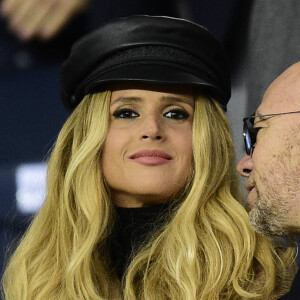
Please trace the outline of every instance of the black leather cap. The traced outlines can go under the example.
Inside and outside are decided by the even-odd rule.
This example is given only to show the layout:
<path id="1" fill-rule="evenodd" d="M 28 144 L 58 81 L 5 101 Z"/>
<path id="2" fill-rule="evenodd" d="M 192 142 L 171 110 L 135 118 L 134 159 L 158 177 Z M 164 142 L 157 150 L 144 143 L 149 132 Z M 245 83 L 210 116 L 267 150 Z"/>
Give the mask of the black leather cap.
<path id="1" fill-rule="evenodd" d="M 63 103 L 68 111 L 72 111 L 80 102 L 85 95 L 103 89 L 109 84 L 123 82 L 136 82 L 166 85 L 174 85 L 194 87 L 213 97 L 223 106 L 225 110 L 231 95 L 230 69 L 227 56 L 221 44 L 206 28 L 186 20 L 168 17 L 154 16 L 132 16 L 125 18 L 117 19 L 103 25 L 95 31 L 83 37 L 73 45 L 69 58 L 63 64 L 60 77 L 61 95 Z"/>

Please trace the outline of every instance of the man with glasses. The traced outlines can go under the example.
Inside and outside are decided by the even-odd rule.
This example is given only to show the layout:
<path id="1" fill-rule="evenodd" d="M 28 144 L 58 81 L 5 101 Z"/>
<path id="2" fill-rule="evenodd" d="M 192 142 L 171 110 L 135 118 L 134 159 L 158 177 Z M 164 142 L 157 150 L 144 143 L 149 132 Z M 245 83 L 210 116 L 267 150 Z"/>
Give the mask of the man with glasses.
<path id="1" fill-rule="evenodd" d="M 243 136 L 247 155 L 240 160 L 237 166 L 238 173 L 247 178 L 245 187 L 248 192 L 247 202 L 249 206 L 249 216 L 251 224 L 257 232 L 269 236 L 293 234 L 300 234 L 300 61 L 281 74 L 268 88 L 258 109 L 253 115 L 243 120 L 244 124 Z M 283 299 L 300 299 L 300 292 L 299 288 L 300 276 L 299 272 L 291 291 L 297 298 L 288 297 Z"/>

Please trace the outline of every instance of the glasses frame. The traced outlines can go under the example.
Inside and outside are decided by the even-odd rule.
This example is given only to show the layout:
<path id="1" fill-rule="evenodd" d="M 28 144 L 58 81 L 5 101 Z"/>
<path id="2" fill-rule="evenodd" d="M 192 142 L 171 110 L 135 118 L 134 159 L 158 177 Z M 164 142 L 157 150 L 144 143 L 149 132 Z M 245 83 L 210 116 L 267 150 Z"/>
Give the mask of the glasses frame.
<path id="1" fill-rule="evenodd" d="M 245 147 L 246 154 L 250 156 L 252 156 L 253 152 L 255 148 L 256 140 L 257 133 L 253 126 L 254 126 L 254 119 L 260 117 L 271 117 L 276 116 L 289 114 L 300 113 L 300 111 L 293 111 L 289 112 L 286 112 L 269 114 L 261 115 L 255 115 L 254 113 L 249 117 L 243 118 L 243 135 Z"/>

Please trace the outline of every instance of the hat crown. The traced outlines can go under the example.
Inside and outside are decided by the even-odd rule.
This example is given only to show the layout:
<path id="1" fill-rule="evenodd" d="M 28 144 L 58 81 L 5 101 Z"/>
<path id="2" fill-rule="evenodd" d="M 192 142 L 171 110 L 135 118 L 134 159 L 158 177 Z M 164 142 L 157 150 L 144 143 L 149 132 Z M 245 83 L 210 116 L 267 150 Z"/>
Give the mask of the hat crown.
<path id="1" fill-rule="evenodd" d="M 205 28 L 199 25 L 189 21 L 170 17 L 154 16 L 132 16 L 111 21 L 103 25 L 93 32 L 85 36 L 73 45 L 70 56 L 64 64 L 61 71 L 61 92 L 62 100 L 67 109 L 71 110 L 80 102 L 83 95 L 88 91 L 84 86 L 80 85 L 91 72 L 106 60 L 109 59 L 116 54 L 129 49 L 141 47 L 151 47 L 151 51 L 155 51 L 155 47 L 166 47 L 176 49 L 192 56 L 198 61 L 200 61 L 198 73 L 200 74 L 203 69 L 210 69 L 212 76 L 212 81 L 206 84 L 215 86 L 223 105 L 226 105 L 230 97 L 230 74 L 228 60 L 224 50 L 222 46 L 216 38 Z M 190 85 L 186 78 L 177 82 L 177 80 L 165 78 L 158 77 L 156 83 L 165 84 L 179 83 Z M 105 77 L 105 80 L 100 78 L 97 82 L 102 85 L 114 81 L 127 81 L 123 74 L 122 78 Z M 135 80 L 145 82 L 155 82 L 155 78 L 130 78 L 130 74 L 128 74 L 128 80 Z M 193 64 L 186 60 L 187 69 Z M 194 78 L 190 84 L 191 85 L 195 84 Z M 114 77 L 119 77 L 114 71 Z M 77 91 L 81 96 L 76 95 Z M 177 72 L 175 68 L 172 72 Z M 78 91 L 78 86 L 82 88 Z"/>

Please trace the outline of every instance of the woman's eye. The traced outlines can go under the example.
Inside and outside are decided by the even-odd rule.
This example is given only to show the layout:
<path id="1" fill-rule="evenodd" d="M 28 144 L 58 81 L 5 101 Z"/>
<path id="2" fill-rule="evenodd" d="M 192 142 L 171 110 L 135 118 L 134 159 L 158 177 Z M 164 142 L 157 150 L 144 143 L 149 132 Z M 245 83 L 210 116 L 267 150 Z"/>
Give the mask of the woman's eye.
<path id="1" fill-rule="evenodd" d="M 165 117 L 177 120 L 184 120 L 188 118 L 189 116 L 189 112 L 188 114 L 185 110 L 181 109 L 173 109 L 164 114 Z"/>
<path id="2" fill-rule="evenodd" d="M 113 115 L 116 118 L 122 118 L 127 119 L 140 117 L 138 116 L 140 115 L 133 110 L 128 108 L 121 108 L 123 109 L 119 109 L 114 112 Z"/>

